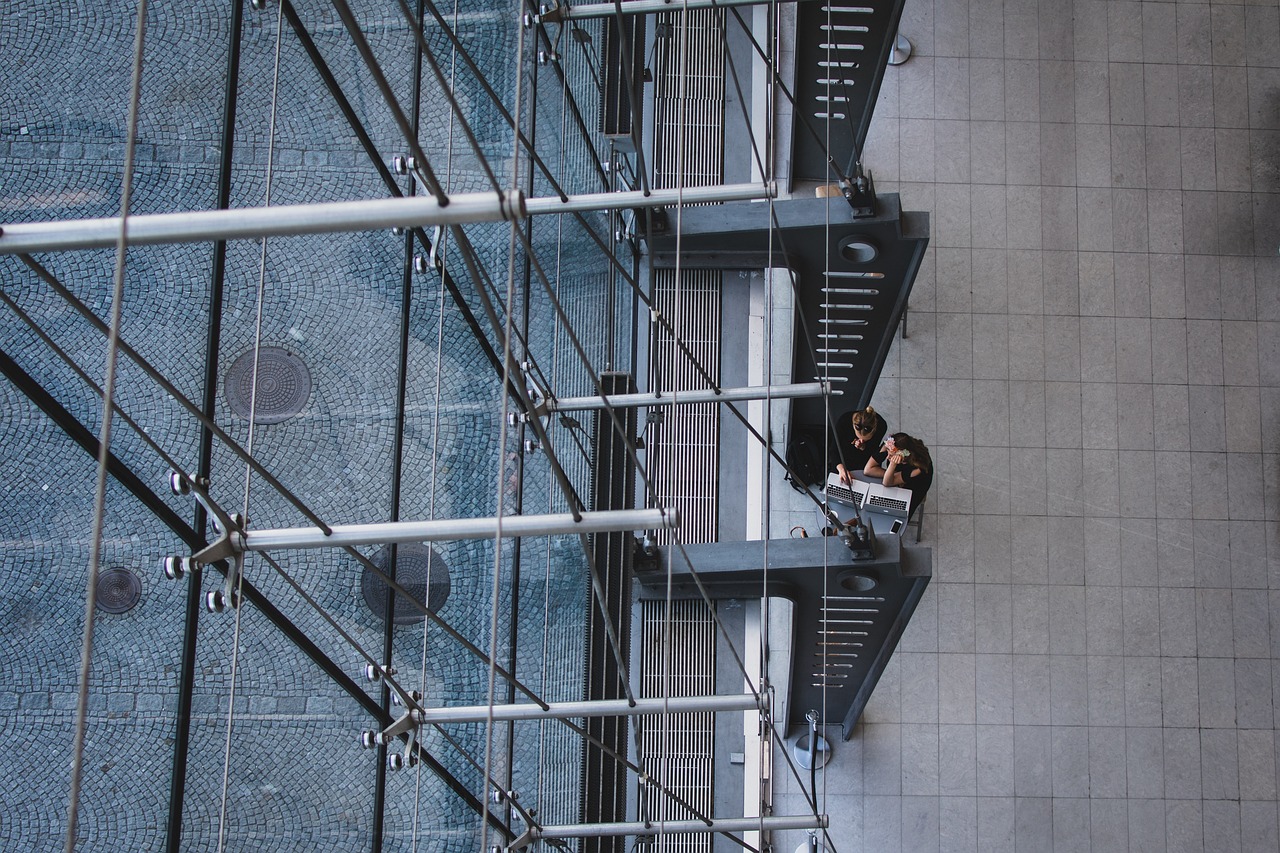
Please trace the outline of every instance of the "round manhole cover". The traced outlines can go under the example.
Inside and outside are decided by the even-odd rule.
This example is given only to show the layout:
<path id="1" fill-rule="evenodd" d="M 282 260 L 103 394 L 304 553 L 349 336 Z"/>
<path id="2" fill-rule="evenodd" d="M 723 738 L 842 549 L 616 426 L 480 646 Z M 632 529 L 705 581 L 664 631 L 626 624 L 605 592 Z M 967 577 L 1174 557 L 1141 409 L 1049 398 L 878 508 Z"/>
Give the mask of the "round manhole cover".
<path id="1" fill-rule="evenodd" d="M 421 542 L 398 545 L 396 580 L 417 601 L 437 614 L 447 599 L 451 587 L 449 571 L 443 557 Z M 361 593 L 368 607 L 379 618 L 385 617 L 389 589 L 386 583 L 371 570 L 365 567 L 361 580 Z M 408 624 L 425 620 L 425 616 L 419 608 L 405 601 L 398 594 L 393 617 L 394 624 Z M 387 546 L 378 551 L 372 558 L 373 564 L 383 571 L 389 573 L 391 548 Z"/>
<path id="2" fill-rule="evenodd" d="M 96 586 L 96 608 L 106 613 L 117 614 L 129 611 L 139 603 L 141 596 L 141 584 L 139 578 L 132 572 L 124 568 L 111 568 L 99 573 Z"/>
<path id="3" fill-rule="evenodd" d="M 309 370 L 301 358 L 284 348 L 268 346 L 260 348 L 257 361 L 256 403 L 253 396 L 254 376 L 254 352 L 250 350 L 237 357 L 228 370 L 224 379 L 224 391 L 232 412 L 245 419 L 249 419 L 252 410 L 254 423 L 273 424 L 285 421 L 297 415 L 304 409 L 312 389 L 312 378 Z"/>

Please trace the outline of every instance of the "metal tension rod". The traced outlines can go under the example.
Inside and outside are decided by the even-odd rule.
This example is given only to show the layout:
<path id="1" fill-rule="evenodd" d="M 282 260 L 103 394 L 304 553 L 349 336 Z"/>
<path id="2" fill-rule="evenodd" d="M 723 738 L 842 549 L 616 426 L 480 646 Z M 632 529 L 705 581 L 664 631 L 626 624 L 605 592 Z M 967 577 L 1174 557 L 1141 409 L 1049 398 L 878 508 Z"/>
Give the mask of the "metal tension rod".
<path id="1" fill-rule="evenodd" d="M 771 181 L 763 183 L 746 183 L 652 190 L 647 193 L 642 190 L 571 195 L 564 201 L 554 196 L 531 198 L 524 200 L 529 215 L 564 213 L 598 210 L 655 207 L 678 204 L 696 204 L 777 198 L 776 184 Z"/>
<path id="2" fill-rule="evenodd" d="M 397 227 L 424 227 L 516 219 L 531 215 L 771 198 L 777 196 L 774 184 L 754 183 L 653 191 L 647 195 L 642 191 L 573 195 L 562 201 L 559 197 L 526 199 L 520 190 L 452 195 L 446 207 L 431 195 L 311 204 L 137 215 L 129 216 L 127 232 L 130 245 L 175 243 L 374 230 Z M 104 248 L 116 245 L 122 225 L 118 217 L 105 218 L 10 224 L 0 227 L 0 254 Z"/>
<path id="3" fill-rule="evenodd" d="M 665 713 L 724 712 L 760 710 L 762 701 L 752 694 L 734 694 L 696 697 L 681 697 L 636 699 L 634 706 L 624 699 L 549 703 L 547 710 L 533 703 L 425 708 L 418 713 L 419 722 L 437 724 L 493 721 L 511 721 L 595 717 L 632 716 Z"/>
<path id="4" fill-rule="evenodd" d="M 809 383 L 743 387 L 733 388 L 668 391 L 661 394 L 641 393 L 618 395 L 547 399 L 544 407 L 547 412 L 603 409 L 607 406 L 615 408 L 631 408 L 703 403 L 820 397 L 841 392 L 833 391 L 829 382 Z"/>
<path id="5" fill-rule="evenodd" d="M 827 815 L 790 815 L 778 816 L 711 819 L 706 821 L 694 820 L 654 822 L 630 822 L 565 825 L 552 825 L 530 828 L 510 845 L 513 849 L 525 846 L 537 840 L 547 838 L 577 838 L 623 836 L 639 836 L 650 837 L 662 834 L 678 834 L 683 833 L 771 831 L 801 829 L 820 829 L 828 827 L 829 821 Z"/>
<path id="6" fill-rule="evenodd" d="M 625 0 L 621 4 L 623 14 L 646 14 L 678 11 L 685 8 L 692 10 L 697 9 L 752 5 L 763 5 L 771 0 Z M 539 22 L 550 23 L 573 19 L 589 19 L 615 16 L 618 8 L 612 3 L 597 3 L 572 6 L 563 4 L 538 15 Z M 807 2 L 810 0 L 781 0 L 781 2 Z M 842 7 L 840 11 L 856 11 Z M 867 7 L 866 12 L 875 11 Z"/>
<path id="7" fill-rule="evenodd" d="M 482 518 L 334 525 L 329 536 L 316 527 L 249 530 L 242 534 L 244 551 L 266 551 L 281 549 L 301 549 L 448 540 L 539 536 L 563 534 L 570 535 L 614 531 L 668 529 L 679 526 L 679 514 L 675 509 L 645 509 L 584 512 L 576 523 L 571 514 L 523 515 Z"/>

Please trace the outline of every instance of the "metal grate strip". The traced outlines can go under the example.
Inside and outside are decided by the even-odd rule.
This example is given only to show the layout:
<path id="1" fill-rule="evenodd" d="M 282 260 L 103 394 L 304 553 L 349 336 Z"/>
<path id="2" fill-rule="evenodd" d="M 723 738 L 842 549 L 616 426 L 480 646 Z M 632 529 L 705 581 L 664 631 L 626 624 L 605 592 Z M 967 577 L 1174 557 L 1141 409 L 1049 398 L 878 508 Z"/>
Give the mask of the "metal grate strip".
<path id="1" fill-rule="evenodd" d="M 723 184 L 725 73 L 723 10 L 710 9 L 659 15 L 655 43 L 654 142 L 653 184 L 659 188 Z M 719 406 L 706 405 L 670 407 L 661 423 L 650 421 L 648 462 L 655 492 L 663 504 L 681 511 L 681 540 L 692 543 L 715 541 L 718 527 L 718 480 L 705 474 L 718 468 Z M 718 384 L 720 371 L 722 272 L 710 270 L 665 270 L 655 271 L 654 309 L 669 321 L 688 354 L 678 347 L 670 334 L 655 324 L 647 386 L 654 392 L 708 387 L 688 355 Z M 646 696 L 712 695 L 715 691 L 715 638 L 713 612 L 701 601 L 672 601 L 658 601 L 642 601 L 641 692 Z M 714 716 L 709 713 L 663 715 L 636 733 L 648 772 L 705 816 L 714 813 Z M 640 788 L 640 816 L 651 821 L 687 819 L 693 815 L 648 787 Z M 711 853 L 712 834 L 658 836 L 651 848 L 656 853 Z"/>
<path id="2" fill-rule="evenodd" d="M 724 12 L 715 8 L 659 15 L 655 41 L 654 142 L 654 185 L 659 188 L 723 184 L 724 162 L 725 57 Z M 682 17 L 688 22 L 681 26 Z"/>
<path id="3" fill-rule="evenodd" d="M 666 600 L 642 601 L 643 636 L 641 690 L 644 697 L 712 695 L 715 691 L 716 640 L 713 613 L 701 600 L 671 601 L 669 622 Z M 647 772 L 705 816 L 713 813 L 714 715 L 709 712 L 668 714 L 651 718 L 637 736 Z M 693 815 L 653 788 L 641 787 L 640 795 L 641 818 L 653 821 L 690 819 Z M 711 853 L 712 834 L 698 834 L 658 836 L 652 849 L 656 853 Z"/>
<path id="4" fill-rule="evenodd" d="M 677 508 L 681 514 L 680 537 L 686 543 L 716 541 L 718 522 L 718 480 L 705 474 L 718 468 L 719 408 L 715 403 L 672 407 L 664 413 L 662 423 L 651 422 L 648 435 L 650 474 L 656 494 L 665 506 Z M 682 270 L 677 288 L 674 269 L 656 271 L 654 306 L 668 320 L 688 351 L 718 384 L 720 373 L 720 339 L 722 272 L 711 270 Z M 650 390 L 666 393 L 673 389 L 706 388 L 706 381 L 666 331 L 657 326 L 648 380 Z"/>

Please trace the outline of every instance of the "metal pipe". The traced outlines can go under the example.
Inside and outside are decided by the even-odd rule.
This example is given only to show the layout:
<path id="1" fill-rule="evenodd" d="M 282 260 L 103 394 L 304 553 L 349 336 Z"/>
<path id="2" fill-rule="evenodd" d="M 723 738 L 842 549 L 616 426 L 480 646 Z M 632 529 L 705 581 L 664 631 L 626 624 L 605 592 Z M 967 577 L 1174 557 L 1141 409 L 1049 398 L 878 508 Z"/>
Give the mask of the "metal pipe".
<path id="1" fill-rule="evenodd" d="M 525 199 L 525 205 L 528 215 L 534 215 L 614 209 L 658 207 L 677 204 L 697 204 L 777 198 L 777 188 L 774 182 L 747 183 L 651 190 L 647 194 L 644 190 L 572 195 L 565 201 L 553 196 Z"/>
<path id="2" fill-rule="evenodd" d="M 557 197 L 526 199 L 520 191 L 452 195 L 446 207 L 435 196 L 421 196 L 251 208 L 130 215 L 127 230 L 130 245 L 178 243 L 371 230 L 398 227 L 425 227 L 517 219 L 530 215 L 660 206 L 679 203 L 692 204 L 771 198 L 776 196 L 775 184 L 740 184 L 653 191 L 647 195 L 642 191 L 574 195 L 563 201 Z M 10 224 L 0 227 L 0 254 L 108 248 L 116 244 L 121 228 L 119 217 Z"/>
<path id="3" fill-rule="evenodd" d="M 662 394 L 646 393 L 554 399 L 550 397 L 546 402 L 546 409 L 551 412 L 602 409 L 607 405 L 614 408 L 629 408 L 701 403 L 818 397 L 833 393 L 828 382 L 807 383 L 766 386 L 752 386 L 733 388 L 668 391 Z"/>
<path id="4" fill-rule="evenodd" d="M 726 6 L 748 6 L 763 5 L 770 0 L 627 0 L 622 6 L 622 15 L 640 15 L 663 12 L 678 12 L 682 9 L 722 9 Z M 617 13 L 617 7 L 610 3 L 585 3 L 578 6 L 560 5 L 539 15 L 538 20 L 551 23 L 565 20 L 592 18 L 610 18 Z M 805 0 L 779 0 L 783 3 L 804 3 Z"/>
<path id="5" fill-rule="evenodd" d="M 382 228 L 428 226 L 464 222 L 498 221 L 523 215 L 522 193 L 508 192 L 503 194 L 481 193 L 453 196 L 445 207 L 434 196 L 424 196 L 172 213 L 130 216 L 127 231 L 129 244 L 160 244 L 370 230 Z M 5 225 L 0 236 L 0 254 L 55 250 L 101 248 L 111 245 L 120 229 L 119 217 Z"/>
<path id="6" fill-rule="evenodd" d="M 556 535 L 576 535 L 601 532 L 674 528 L 680 524 L 677 510 L 645 509 L 581 513 L 581 521 L 575 521 L 572 514 L 555 514 L 361 524 L 333 525 L 328 535 L 315 527 L 252 530 L 244 532 L 244 549 L 251 551 L 264 551 L 449 540 Z"/>
<path id="7" fill-rule="evenodd" d="M 689 820 L 646 823 L 636 822 L 544 826 L 540 828 L 531 827 L 527 834 L 534 839 L 551 838 L 576 838 L 618 836 L 654 836 L 662 834 L 717 832 L 744 832 L 758 830 L 770 831 L 826 828 L 829 823 L 828 815 L 789 815 L 782 816 L 711 819 L 707 821 Z"/>
<path id="8" fill-rule="evenodd" d="M 727 712 L 760 710 L 761 702 L 752 694 L 734 694 L 694 697 L 683 697 L 636 699 L 634 706 L 625 699 L 565 702 L 552 702 L 546 710 L 535 704 L 527 703 L 489 706 L 485 705 L 452 707 L 426 708 L 420 711 L 421 722 L 436 724 L 494 721 L 512 721 L 591 717 L 633 716 L 659 713 Z"/>

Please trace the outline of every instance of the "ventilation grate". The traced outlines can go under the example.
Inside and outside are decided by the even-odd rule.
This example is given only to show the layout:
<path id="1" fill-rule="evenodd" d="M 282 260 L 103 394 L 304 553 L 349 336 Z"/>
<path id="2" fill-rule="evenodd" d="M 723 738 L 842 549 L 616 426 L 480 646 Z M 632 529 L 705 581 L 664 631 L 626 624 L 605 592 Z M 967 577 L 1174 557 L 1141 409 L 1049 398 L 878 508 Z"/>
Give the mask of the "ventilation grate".
<path id="1" fill-rule="evenodd" d="M 650 420 L 650 476 L 662 505 L 678 509 L 681 515 L 680 538 L 685 543 L 711 542 L 717 538 L 719 481 L 705 473 L 719 469 L 719 405 L 711 404 L 669 406 L 662 412 L 661 421 Z M 722 272 L 711 270 L 682 270 L 678 287 L 674 270 L 656 270 L 655 309 L 669 321 L 685 347 L 680 349 L 663 328 L 655 327 L 654 351 L 650 362 L 649 389 L 666 393 L 673 389 L 708 388 L 707 381 L 690 359 L 690 355 L 717 384 L 720 380 L 720 353 Z M 660 532 L 661 541 L 669 541 L 669 532 Z"/>
<path id="2" fill-rule="evenodd" d="M 644 697 L 714 695 L 715 691 L 716 643 L 714 614 L 702 600 L 671 601 L 647 600 L 642 602 L 643 633 L 642 692 Z M 714 713 L 698 712 L 649 716 L 638 737 L 646 772 L 703 816 L 712 816 L 714 801 Z M 693 819 L 693 812 L 674 803 L 671 798 L 659 793 L 655 785 L 640 789 L 641 819 L 653 821 Z M 654 853 L 711 853 L 713 836 L 709 833 L 658 835 L 651 848 Z"/>

